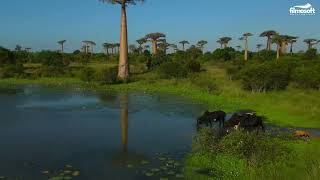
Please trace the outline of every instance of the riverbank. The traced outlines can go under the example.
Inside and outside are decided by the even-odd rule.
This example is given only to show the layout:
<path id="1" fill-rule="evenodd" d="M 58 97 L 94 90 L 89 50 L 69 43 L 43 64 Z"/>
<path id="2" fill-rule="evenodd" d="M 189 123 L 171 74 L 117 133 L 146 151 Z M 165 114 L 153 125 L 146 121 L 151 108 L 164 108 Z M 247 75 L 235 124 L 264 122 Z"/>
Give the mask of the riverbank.
<path id="1" fill-rule="evenodd" d="M 174 80 L 176 79 L 157 79 L 158 77 L 151 78 L 153 74 L 144 74 L 143 77 L 127 84 L 105 85 L 101 85 L 94 83 L 87 83 L 75 78 L 50 78 L 28 79 L 4 79 L 0 80 L 0 86 L 28 85 L 33 84 L 53 86 L 75 86 L 94 90 L 111 91 L 136 91 L 152 93 L 167 93 L 183 97 L 198 103 L 206 104 L 210 110 L 215 110 L 220 109 L 229 112 L 233 112 L 240 109 L 253 109 L 258 113 L 267 117 L 267 122 L 279 126 L 293 127 L 310 128 L 320 128 L 320 122 L 316 117 L 320 112 L 320 93 L 310 90 L 302 90 L 291 88 L 287 90 L 267 93 L 253 93 L 242 90 L 239 82 L 230 81 L 223 69 L 211 66 L 206 73 L 207 77 L 212 75 L 215 79 L 218 89 L 211 93 L 196 86 L 188 79 Z M 150 78 L 146 79 L 149 75 Z"/>

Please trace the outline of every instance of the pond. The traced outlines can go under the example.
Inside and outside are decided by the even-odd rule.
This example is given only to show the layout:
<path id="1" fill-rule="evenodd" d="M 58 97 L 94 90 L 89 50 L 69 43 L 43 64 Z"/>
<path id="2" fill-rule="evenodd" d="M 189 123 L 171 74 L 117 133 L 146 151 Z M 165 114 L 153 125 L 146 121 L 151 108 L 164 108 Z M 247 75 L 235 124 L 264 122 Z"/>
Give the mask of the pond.
<path id="1" fill-rule="evenodd" d="M 0 88 L 0 135 L 1 139 L 0 168 L 0 179 L 18 179 L 27 180 L 58 179 L 64 177 L 68 179 L 95 180 L 116 179 L 158 179 L 162 177 L 182 177 L 182 161 L 191 149 L 192 136 L 196 133 L 195 118 L 206 108 L 202 105 L 193 103 L 171 95 L 138 93 L 114 93 L 85 91 L 78 88 L 58 88 L 34 86 L 23 86 L 12 88 Z"/>

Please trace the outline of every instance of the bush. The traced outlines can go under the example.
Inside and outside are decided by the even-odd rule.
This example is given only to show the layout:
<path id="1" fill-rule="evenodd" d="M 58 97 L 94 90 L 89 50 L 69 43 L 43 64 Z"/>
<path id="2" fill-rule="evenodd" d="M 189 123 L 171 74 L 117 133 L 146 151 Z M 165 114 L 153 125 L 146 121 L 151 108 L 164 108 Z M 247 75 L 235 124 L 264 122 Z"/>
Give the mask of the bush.
<path id="1" fill-rule="evenodd" d="M 310 88 L 320 90 L 320 73 L 319 75 L 320 69 L 320 65 L 315 65 L 311 66 L 303 66 L 296 69 L 293 74 L 293 81 L 296 83 L 297 87 L 304 88 Z"/>
<path id="2" fill-rule="evenodd" d="M 265 61 L 269 60 L 273 60 L 276 59 L 276 52 L 274 51 L 264 50 L 259 51 L 261 52 L 255 53 L 255 54 L 253 58 L 259 60 Z"/>
<path id="3" fill-rule="evenodd" d="M 185 66 L 185 65 L 182 64 L 177 62 L 168 62 L 161 64 L 161 65 L 158 70 L 159 73 L 162 77 L 167 78 L 185 78 L 188 74 L 188 72 Z"/>
<path id="4" fill-rule="evenodd" d="M 88 82 L 93 81 L 95 76 L 94 77 L 95 73 L 95 72 L 93 68 L 86 67 L 80 71 L 79 74 L 79 78 L 83 81 Z"/>
<path id="5" fill-rule="evenodd" d="M 209 93 L 217 92 L 218 91 L 218 87 L 215 79 L 212 77 L 204 73 L 200 73 L 202 74 L 194 74 L 189 77 L 190 80 L 192 84 L 193 84 L 205 91 Z"/>
<path id="6" fill-rule="evenodd" d="M 257 63 L 247 64 L 239 73 L 239 78 L 240 78 L 245 89 L 250 90 L 253 92 L 264 92 L 274 90 L 281 90 L 285 89 L 288 85 L 290 80 L 292 66 L 291 68 L 290 64 L 285 61 L 271 61 L 269 62 Z"/>
<path id="7" fill-rule="evenodd" d="M 186 66 L 187 70 L 189 73 L 193 73 L 200 72 L 201 70 L 201 66 L 200 62 L 193 60 L 191 60 L 187 62 Z"/>
<path id="8" fill-rule="evenodd" d="M 95 81 L 96 81 L 100 84 L 113 84 L 117 83 L 118 68 L 117 67 L 113 67 L 111 68 L 104 68 L 97 71 L 96 70 L 94 77 L 95 75 Z"/>
<path id="9" fill-rule="evenodd" d="M 308 49 L 304 55 L 303 54 L 303 59 L 310 60 L 318 59 L 317 58 L 317 49 L 309 49 L 309 51 Z"/>
<path id="10" fill-rule="evenodd" d="M 37 73 L 37 76 L 40 77 L 59 77 L 64 75 L 64 70 L 59 67 L 51 66 L 42 66 Z"/>
<path id="11" fill-rule="evenodd" d="M 226 61 L 235 59 L 236 53 L 235 49 L 234 49 L 230 47 L 226 47 L 228 48 L 220 49 L 216 49 L 212 54 L 213 58 L 216 60 L 222 60 Z"/>
<path id="12" fill-rule="evenodd" d="M 0 69 L 0 78 L 5 78 L 18 77 L 22 77 L 24 74 L 24 68 L 22 64 L 11 64 L 13 65 L 8 65 Z"/>

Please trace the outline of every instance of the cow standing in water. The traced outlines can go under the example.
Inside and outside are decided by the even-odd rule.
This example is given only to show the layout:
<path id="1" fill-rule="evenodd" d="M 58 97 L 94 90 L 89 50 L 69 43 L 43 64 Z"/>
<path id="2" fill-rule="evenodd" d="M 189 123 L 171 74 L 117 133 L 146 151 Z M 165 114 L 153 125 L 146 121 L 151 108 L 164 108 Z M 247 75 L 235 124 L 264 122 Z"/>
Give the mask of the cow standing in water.
<path id="1" fill-rule="evenodd" d="M 210 123 L 210 127 L 212 127 L 212 123 L 215 122 L 219 122 L 219 127 L 224 127 L 224 122 L 226 117 L 226 113 L 223 111 L 216 111 L 212 112 L 206 111 L 202 116 L 197 119 L 197 127 L 198 127 L 202 124 L 206 124 L 206 126 L 209 126 Z"/>

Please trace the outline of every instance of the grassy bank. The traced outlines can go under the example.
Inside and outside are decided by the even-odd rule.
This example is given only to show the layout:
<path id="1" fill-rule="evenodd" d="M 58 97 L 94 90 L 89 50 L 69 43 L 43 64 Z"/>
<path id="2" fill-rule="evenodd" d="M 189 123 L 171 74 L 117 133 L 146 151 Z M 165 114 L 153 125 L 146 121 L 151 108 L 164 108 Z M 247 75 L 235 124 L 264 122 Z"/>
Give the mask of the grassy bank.
<path id="1" fill-rule="evenodd" d="M 134 81 L 128 84 L 106 85 L 102 86 L 94 83 L 86 83 L 76 78 L 42 78 L 33 80 L 23 79 L 6 79 L 0 80 L 0 86 L 23 84 L 36 84 L 60 86 L 75 85 L 102 90 L 127 91 L 144 91 L 154 93 L 168 93 L 184 97 L 194 101 L 206 104 L 210 110 L 222 109 L 228 112 L 232 112 L 241 109 L 252 109 L 257 111 L 258 113 L 267 117 L 269 123 L 281 126 L 285 126 L 311 128 L 320 128 L 320 122 L 316 115 L 320 113 L 320 95 L 317 91 L 309 90 L 301 90 L 289 87 L 287 90 L 267 93 L 253 93 L 242 90 L 240 83 L 235 81 L 230 81 L 227 76 L 224 69 L 211 65 L 207 65 L 207 72 L 202 74 L 208 78 L 215 78 L 215 83 L 217 87 L 213 92 L 209 92 L 193 84 L 189 78 L 176 80 L 160 79 L 153 73 L 148 73 L 136 76 Z"/>

